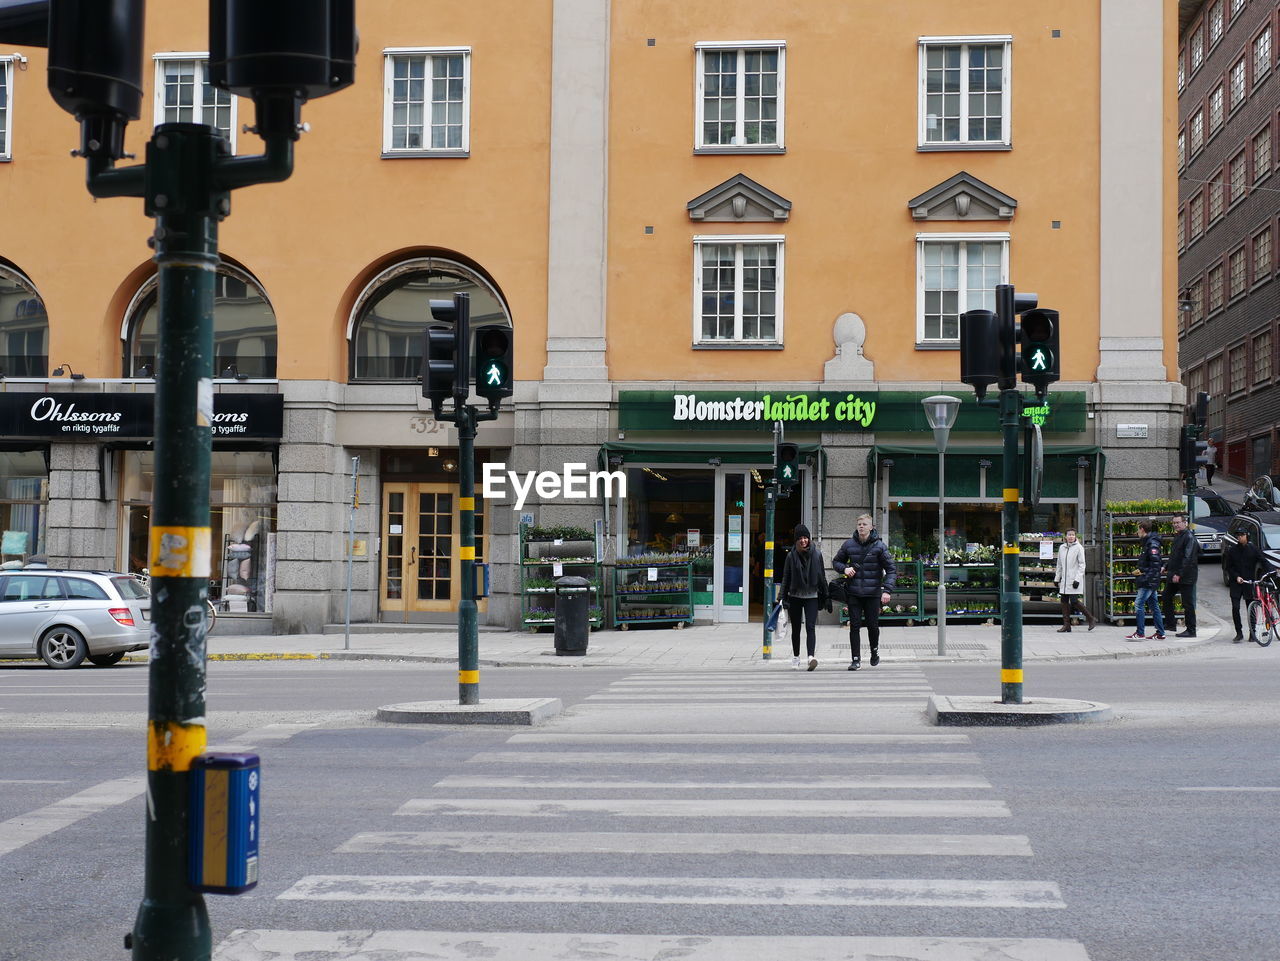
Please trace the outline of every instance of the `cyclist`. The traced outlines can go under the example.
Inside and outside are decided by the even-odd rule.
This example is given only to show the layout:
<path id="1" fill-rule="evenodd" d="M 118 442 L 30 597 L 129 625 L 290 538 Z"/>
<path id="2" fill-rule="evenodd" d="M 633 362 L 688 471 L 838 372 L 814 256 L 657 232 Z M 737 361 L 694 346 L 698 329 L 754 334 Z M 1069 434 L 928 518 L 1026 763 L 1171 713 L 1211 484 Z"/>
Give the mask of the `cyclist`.
<path id="1" fill-rule="evenodd" d="M 1254 579 L 1262 562 L 1262 555 L 1257 547 L 1249 543 L 1247 531 L 1241 530 L 1238 535 L 1237 545 L 1227 548 L 1225 563 L 1229 582 L 1233 621 L 1235 629 L 1234 643 L 1243 642 L 1243 636 L 1240 606 L 1242 600 L 1247 605 L 1252 596 L 1250 581 Z M 1250 633 L 1249 641 L 1256 641 L 1255 626 L 1251 620 L 1249 625 Z"/>

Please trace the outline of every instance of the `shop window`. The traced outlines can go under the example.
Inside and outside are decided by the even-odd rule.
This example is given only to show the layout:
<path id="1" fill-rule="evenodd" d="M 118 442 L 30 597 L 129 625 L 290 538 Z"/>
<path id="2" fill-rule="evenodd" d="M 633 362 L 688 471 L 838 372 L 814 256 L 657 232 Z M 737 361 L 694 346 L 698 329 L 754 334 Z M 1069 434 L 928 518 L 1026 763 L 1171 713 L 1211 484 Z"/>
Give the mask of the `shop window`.
<path id="1" fill-rule="evenodd" d="M 275 379 L 277 370 L 277 326 L 274 311 L 262 287 L 246 273 L 225 263 L 219 267 L 215 280 L 213 321 L 214 327 L 214 377 L 232 379 Z M 155 376 L 159 318 L 157 278 L 152 277 L 135 297 L 125 324 L 126 338 L 125 377 Z"/>
<path id="2" fill-rule="evenodd" d="M 212 452 L 210 485 L 212 569 L 208 595 L 221 613 L 263 613 L 271 610 L 275 579 L 277 488 L 275 461 L 271 451 L 216 451 Z M 154 453 L 150 451 L 122 451 L 122 473 L 126 566 L 131 574 L 148 566 L 149 530 L 154 481 Z"/>
<path id="3" fill-rule="evenodd" d="M 42 378 L 48 376 L 48 319 L 44 304 L 32 283 L 16 269 L 0 264 L 0 375 L 7 378 L 20 377 L 33 377 Z"/>
<path id="4" fill-rule="evenodd" d="M 423 331 L 431 316 L 429 300 L 451 300 L 455 293 L 470 294 L 470 324 L 511 324 L 510 314 L 501 295 L 493 284 L 477 271 L 452 261 L 435 258 L 423 258 L 406 262 L 384 271 L 369 284 L 357 303 L 348 334 L 350 349 L 349 375 L 353 381 L 415 381 L 420 378 Z"/>
<path id="5" fill-rule="evenodd" d="M 31 554 L 45 554 L 46 510 L 48 495 L 48 472 L 43 451 L 0 451 L 0 567 L 19 567 Z"/>

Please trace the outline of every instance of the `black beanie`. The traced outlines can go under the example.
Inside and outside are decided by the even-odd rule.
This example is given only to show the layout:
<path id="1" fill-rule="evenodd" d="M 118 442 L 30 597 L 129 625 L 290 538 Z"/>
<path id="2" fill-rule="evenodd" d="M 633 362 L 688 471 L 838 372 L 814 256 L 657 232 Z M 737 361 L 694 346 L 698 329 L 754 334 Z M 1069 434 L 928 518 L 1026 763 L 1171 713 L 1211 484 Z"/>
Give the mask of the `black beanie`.
<path id="1" fill-rule="evenodd" d="M 800 537 L 811 538 L 810 532 L 806 525 L 802 524 L 798 524 L 794 529 L 794 539 L 798 540 Z"/>

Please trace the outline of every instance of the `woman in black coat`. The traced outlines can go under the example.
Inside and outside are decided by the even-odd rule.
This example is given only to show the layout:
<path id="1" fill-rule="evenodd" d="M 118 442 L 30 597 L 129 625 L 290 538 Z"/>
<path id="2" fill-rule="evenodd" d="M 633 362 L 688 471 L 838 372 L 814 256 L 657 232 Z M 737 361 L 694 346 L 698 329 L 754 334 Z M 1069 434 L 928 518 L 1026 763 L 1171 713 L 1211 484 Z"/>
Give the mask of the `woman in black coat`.
<path id="1" fill-rule="evenodd" d="M 879 630 L 878 619 L 881 606 L 888 603 L 896 581 L 896 568 L 887 546 L 873 529 L 871 516 L 864 513 L 858 517 L 855 534 L 842 545 L 833 558 L 833 569 L 847 578 L 846 591 L 848 598 L 850 641 L 852 660 L 848 670 L 855 671 L 861 668 L 860 626 L 866 621 L 870 650 L 870 664 L 875 667 L 879 662 Z"/>
<path id="2" fill-rule="evenodd" d="M 805 623 L 807 654 L 807 669 L 812 672 L 817 666 L 815 633 L 817 613 L 826 590 L 825 565 L 819 548 L 811 542 L 810 532 L 804 524 L 798 524 L 794 530 L 794 546 L 784 562 L 781 597 L 786 603 L 790 620 L 793 655 L 792 669 L 800 668 L 800 631 L 802 615 Z"/>

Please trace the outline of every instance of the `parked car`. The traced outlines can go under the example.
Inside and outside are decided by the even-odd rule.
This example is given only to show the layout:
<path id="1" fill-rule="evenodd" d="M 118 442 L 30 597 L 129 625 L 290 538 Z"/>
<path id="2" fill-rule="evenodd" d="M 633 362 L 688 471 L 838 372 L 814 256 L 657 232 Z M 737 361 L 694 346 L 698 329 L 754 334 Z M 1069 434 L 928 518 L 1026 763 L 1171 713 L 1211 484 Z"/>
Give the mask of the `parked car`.
<path id="1" fill-rule="evenodd" d="M 110 666 L 120 661 L 127 652 L 148 648 L 150 627 L 150 596 L 145 587 L 126 573 L 28 568 L 0 571 L 0 659 L 41 657 L 50 668 L 67 669 L 79 666 L 86 658 L 97 666 Z"/>
<path id="2" fill-rule="evenodd" d="M 1280 570 L 1280 512 L 1239 513 L 1228 523 L 1226 532 L 1220 537 L 1234 539 L 1236 535 L 1242 531 L 1247 532 L 1250 542 L 1256 545 L 1262 553 L 1264 560 L 1258 574 Z M 1226 565 L 1226 550 L 1222 556 L 1222 575 L 1224 585 L 1230 586 Z"/>
<path id="3" fill-rule="evenodd" d="M 1225 531 L 1236 512 L 1226 500 L 1214 490 L 1209 488 L 1196 488 L 1194 511 L 1194 532 L 1200 547 L 1201 559 L 1218 558 L 1222 550 L 1220 535 Z"/>

